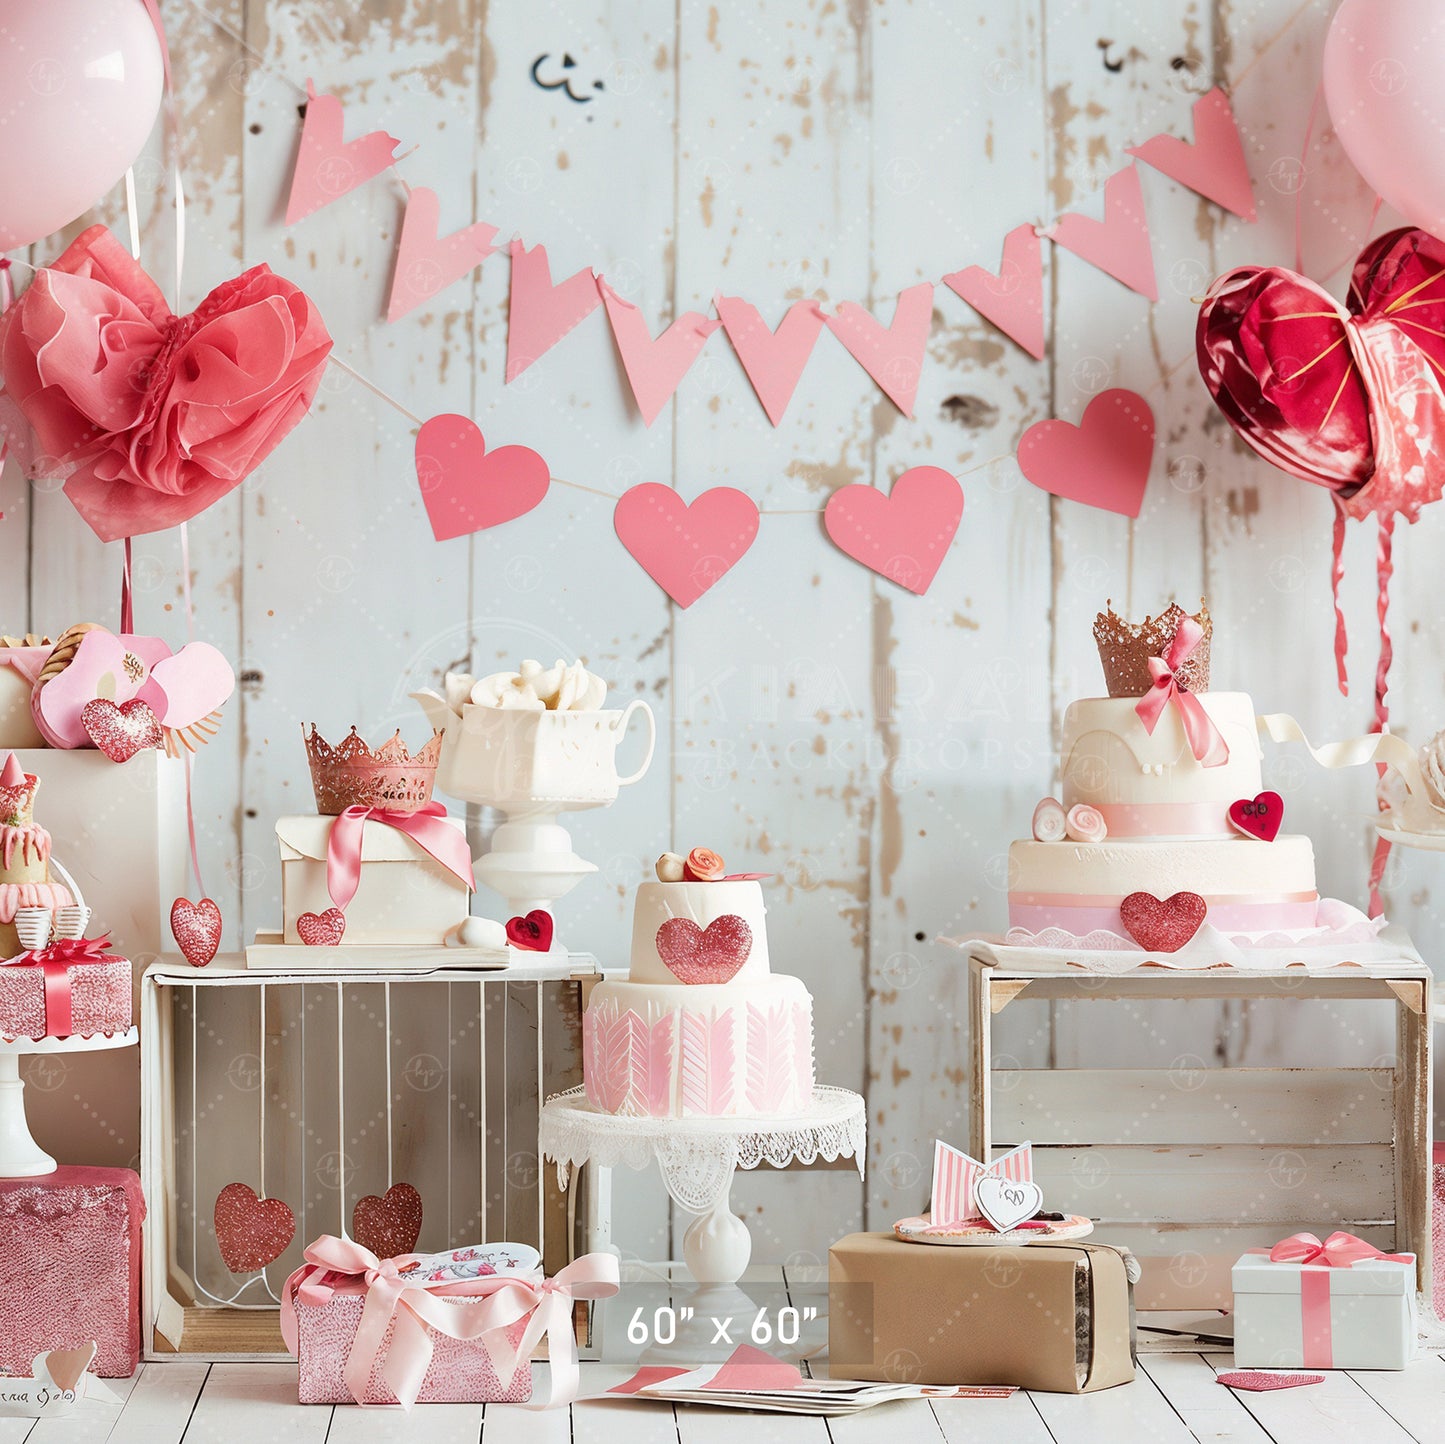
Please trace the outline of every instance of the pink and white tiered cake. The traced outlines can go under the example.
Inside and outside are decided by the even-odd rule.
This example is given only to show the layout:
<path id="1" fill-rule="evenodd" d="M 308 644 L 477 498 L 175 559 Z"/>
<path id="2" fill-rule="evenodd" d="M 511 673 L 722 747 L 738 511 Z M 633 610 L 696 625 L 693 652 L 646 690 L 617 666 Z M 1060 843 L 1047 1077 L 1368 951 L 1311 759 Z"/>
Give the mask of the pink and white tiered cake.
<path id="1" fill-rule="evenodd" d="M 641 884 L 636 895 L 629 978 L 595 985 L 583 1022 L 585 1089 L 591 1105 L 609 1113 L 663 1117 L 738 1117 L 780 1115 L 804 1109 L 813 1096 L 812 997 L 800 979 L 770 972 L 762 888 L 755 877 L 724 877 L 716 855 L 698 848 L 685 860 L 666 854 L 658 863 L 659 881 Z"/>

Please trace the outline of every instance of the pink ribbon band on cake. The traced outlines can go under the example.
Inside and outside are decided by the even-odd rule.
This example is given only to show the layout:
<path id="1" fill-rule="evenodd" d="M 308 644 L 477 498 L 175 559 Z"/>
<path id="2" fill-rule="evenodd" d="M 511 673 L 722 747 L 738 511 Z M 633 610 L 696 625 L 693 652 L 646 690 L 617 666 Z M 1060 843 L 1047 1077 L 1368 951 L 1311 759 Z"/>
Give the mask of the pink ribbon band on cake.
<path id="1" fill-rule="evenodd" d="M 1157 838 L 1174 836 L 1192 839 L 1209 836 L 1233 837 L 1234 831 L 1228 821 L 1226 802 L 1165 802 L 1161 803 L 1092 803 L 1105 821 L 1109 838 L 1140 837 Z"/>
<path id="2" fill-rule="evenodd" d="M 1171 701 L 1178 711 L 1192 754 L 1205 767 L 1221 766 L 1228 760 L 1229 750 L 1222 735 L 1208 715 L 1201 701 L 1178 681 L 1177 672 L 1203 638 L 1203 629 L 1194 618 L 1184 617 L 1164 656 L 1147 659 L 1153 685 L 1136 704 L 1136 710 L 1147 732 L 1151 735 Z"/>
<path id="3" fill-rule="evenodd" d="M 42 970 L 46 1034 L 56 1037 L 70 1037 L 74 1025 L 72 988 L 68 969 L 73 966 L 116 962 L 119 956 L 109 952 L 109 935 L 93 939 L 72 939 L 56 941 L 43 949 L 24 952 L 5 962 L 3 966 L 39 966 Z"/>
<path id="4" fill-rule="evenodd" d="M 1122 898 L 1078 894 L 1018 893 L 1009 894 L 1009 925 L 1037 933 L 1054 926 L 1081 937 L 1098 930 L 1121 933 L 1120 908 Z M 1317 926 L 1318 893 L 1240 896 L 1231 895 L 1205 896 L 1208 925 L 1227 933 L 1252 933 L 1309 929 Z"/>
<path id="5" fill-rule="evenodd" d="M 354 897 L 360 883 L 364 827 L 370 820 L 402 832 L 474 892 L 475 886 L 470 848 L 465 836 L 447 824 L 445 806 L 432 800 L 412 813 L 355 805 L 348 807 L 336 817 L 329 836 L 327 854 L 327 889 L 333 904 L 344 910 Z"/>
<path id="6" fill-rule="evenodd" d="M 1415 1255 L 1388 1253 L 1347 1232 L 1336 1231 L 1323 1241 L 1310 1232 L 1296 1233 L 1281 1240 L 1268 1250 L 1250 1249 L 1251 1254 L 1267 1254 L 1271 1262 L 1301 1265 L 1302 1366 L 1308 1368 L 1333 1368 L 1331 1305 L 1331 1278 L 1333 1269 L 1348 1269 L 1358 1262 L 1369 1260 L 1415 1264 Z"/>
<path id="7" fill-rule="evenodd" d="M 345 1382 L 358 1403 L 366 1404 L 370 1374 L 385 1350 L 382 1377 L 400 1404 L 409 1409 L 418 1398 L 432 1357 L 431 1331 L 459 1341 L 475 1341 L 486 1350 L 504 1385 L 541 1339 L 547 1338 L 552 1381 L 550 1405 L 575 1398 L 580 1382 L 572 1318 L 574 1301 L 608 1297 L 619 1291 L 618 1261 L 614 1255 L 595 1253 L 578 1258 L 551 1279 L 523 1279 L 499 1275 L 441 1282 L 403 1273 L 413 1255 L 384 1260 L 353 1240 L 323 1235 L 303 1252 L 307 1262 L 288 1278 L 281 1299 L 281 1329 L 287 1348 L 296 1355 L 300 1343 L 294 1302 L 323 1307 L 341 1281 L 359 1280 L 367 1291 L 362 1316 L 344 1371 Z M 506 1336 L 509 1328 L 526 1318 L 524 1334 L 515 1349 Z M 446 1301 L 462 1297 L 476 1301 L 474 1307 L 458 1307 Z M 390 1347 L 385 1345 L 388 1328 L 393 1328 Z"/>

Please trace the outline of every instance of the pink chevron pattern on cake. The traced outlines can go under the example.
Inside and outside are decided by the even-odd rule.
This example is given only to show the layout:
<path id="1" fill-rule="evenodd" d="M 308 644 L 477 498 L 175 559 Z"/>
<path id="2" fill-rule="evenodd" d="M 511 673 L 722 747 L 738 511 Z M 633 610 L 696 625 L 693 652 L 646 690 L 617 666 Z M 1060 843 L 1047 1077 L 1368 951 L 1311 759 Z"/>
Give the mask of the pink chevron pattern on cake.
<path id="1" fill-rule="evenodd" d="M 793 1060 L 796 1076 L 797 1102 L 801 1103 L 812 1096 L 814 1081 L 812 1016 L 811 1009 L 795 1004 L 792 1009 L 793 1043 Z"/>
<path id="2" fill-rule="evenodd" d="M 636 1014 L 619 1014 L 616 1009 L 588 1009 L 584 1017 L 584 1053 L 587 1049 L 587 1033 L 591 1034 L 592 1068 L 585 1073 L 589 1101 L 604 1111 L 615 1113 L 623 1110 L 631 1092 L 629 1068 L 629 1042 L 632 1030 L 629 1022 Z"/>
<path id="3" fill-rule="evenodd" d="M 683 1013 L 681 1047 L 682 1108 L 684 1114 L 720 1116 L 728 1112 L 732 1104 L 735 1061 L 733 1041 L 733 1014 L 726 1012 L 710 1017 L 700 1013 Z"/>
<path id="4" fill-rule="evenodd" d="M 794 1068 L 791 1010 L 785 1003 L 768 1009 L 751 1002 L 748 1006 L 747 1031 L 747 1095 L 750 1108 L 761 1113 L 779 1112 L 788 1103 Z"/>
<path id="5" fill-rule="evenodd" d="M 674 1015 L 668 1012 L 656 1019 L 650 1026 L 637 1013 L 628 1013 L 632 1023 L 630 1043 L 632 1088 L 637 1104 L 637 1111 L 649 1116 L 663 1115 L 668 1113 L 671 1095 Z"/>

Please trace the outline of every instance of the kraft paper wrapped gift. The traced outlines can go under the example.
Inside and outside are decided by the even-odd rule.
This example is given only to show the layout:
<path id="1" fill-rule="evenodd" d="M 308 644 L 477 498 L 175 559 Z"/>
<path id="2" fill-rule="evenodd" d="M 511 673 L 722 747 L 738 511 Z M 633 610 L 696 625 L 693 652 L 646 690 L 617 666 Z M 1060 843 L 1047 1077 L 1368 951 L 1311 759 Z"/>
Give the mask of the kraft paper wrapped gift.
<path id="1" fill-rule="evenodd" d="M 47 1175 L 0 1181 L 0 1373 L 27 1375 L 37 1354 L 98 1342 L 93 1371 L 103 1377 L 129 1377 L 136 1370 L 140 1353 L 141 1226 L 146 1210 L 138 1176 L 127 1169 L 62 1167 Z"/>
<path id="2" fill-rule="evenodd" d="M 1336 1232 L 1323 1242 L 1311 1234 L 1295 1235 L 1270 1249 L 1247 1252 L 1232 1270 L 1235 1312 L 1235 1364 L 1241 1367 L 1336 1369 L 1403 1369 L 1416 1354 L 1416 1260 L 1413 1254 L 1384 1254 L 1351 1235 Z"/>
<path id="3" fill-rule="evenodd" d="M 1124 1258 L 1106 1245 L 1082 1243 L 1017 1246 L 937 1247 L 904 1242 L 892 1234 L 866 1233 L 840 1239 L 829 1252 L 829 1367 L 832 1378 L 945 1385 L 1012 1385 L 1045 1392 L 1080 1393 L 1107 1388 L 1133 1380 L 1131 1303 Z"/>
<path id="4" fill-rule="evenodd" d="M 470 894 L 467 884 L 404 832 L 378 821 L 366 820 L 362 828 L 360 879 L 354 897 L 345 905 L 345 944 L 400 945 L 437 945 L 468 916 Z M 328 847 L 335 818 L 327 815 L 308 814 L 281 817 L 275 825 L 282 866 L 284 942 L 298 945 L 297 919 L 305 912 L 321 914 L 334 905 L 326 883 Z M 465 839 L 465 826 L 459 818 L 446 817 L 435 820 Z"/>

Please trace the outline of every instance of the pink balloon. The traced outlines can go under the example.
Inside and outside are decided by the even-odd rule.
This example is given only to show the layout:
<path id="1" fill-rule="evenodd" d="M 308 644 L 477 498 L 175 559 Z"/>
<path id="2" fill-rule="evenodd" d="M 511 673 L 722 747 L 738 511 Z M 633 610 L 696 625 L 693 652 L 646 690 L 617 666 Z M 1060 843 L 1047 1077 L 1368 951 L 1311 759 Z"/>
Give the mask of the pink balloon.
<path id="1" fill-rule="evenodd" d="M 4 0 L 0 73 L 0 252 L 25 246 L 64 227 L 99 201 L 121 178 L 140 153 L 154 125 L 162 93 L 163 69 L 159 38 L 143 0 Z"/>
<path id="2" fill-rule="evenodd" d="M 1340 142 L 1361 176 L 1384 200 L 1411 223 L 1439 237 L 1445 237 L 1445 55 L 1445 8 L 1435 0 L 1343 0 L 1329 28 L 1323 58 L 1323 85 L 1329 113 Z"/>

